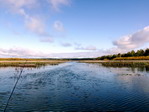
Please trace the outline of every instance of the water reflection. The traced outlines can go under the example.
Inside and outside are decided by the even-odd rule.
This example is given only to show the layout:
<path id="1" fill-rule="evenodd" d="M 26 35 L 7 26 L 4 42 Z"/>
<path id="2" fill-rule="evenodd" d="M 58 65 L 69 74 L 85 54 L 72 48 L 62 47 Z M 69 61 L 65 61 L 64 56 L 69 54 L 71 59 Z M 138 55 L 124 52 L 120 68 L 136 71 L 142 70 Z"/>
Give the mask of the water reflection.
<path id="1" fill-rule="evenodd" d="M 13 111 L 17 112 L 24 111 L 95 111 L 99 110 L 104 111 L 149 111 L 149 74 L 145 68 L 134 68 L 120 67 L 122 68 L 105 67 L 99 64 L 90 64 L 70 62 L 71 63 L 66 63 L 54 66 L 48 66 L 40 68 L 25 68 L 25 69 L 10 102 L 7 111 Z M 9 68 L 5 69 L 0 69 L 0 111 L 4 110 L 4 107 L 14 83 L 15 82 L 21 68 Z"/>

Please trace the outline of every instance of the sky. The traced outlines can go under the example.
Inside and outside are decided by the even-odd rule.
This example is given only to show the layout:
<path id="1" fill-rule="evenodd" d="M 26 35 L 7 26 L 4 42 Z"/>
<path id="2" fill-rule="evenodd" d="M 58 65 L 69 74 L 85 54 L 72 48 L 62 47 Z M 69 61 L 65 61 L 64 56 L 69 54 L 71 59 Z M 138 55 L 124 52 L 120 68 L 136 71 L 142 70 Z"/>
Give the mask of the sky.
<path id="1" fill-rule="evenodd" d="M 89 58 L 96 57 L 109 54 L 122 53 L 127 52 L 132 50 L 145 49 L 149 47 L 149 0 L 0 0 L 0 58 L 5 57 L 14 57 L 37 58 Z"/>

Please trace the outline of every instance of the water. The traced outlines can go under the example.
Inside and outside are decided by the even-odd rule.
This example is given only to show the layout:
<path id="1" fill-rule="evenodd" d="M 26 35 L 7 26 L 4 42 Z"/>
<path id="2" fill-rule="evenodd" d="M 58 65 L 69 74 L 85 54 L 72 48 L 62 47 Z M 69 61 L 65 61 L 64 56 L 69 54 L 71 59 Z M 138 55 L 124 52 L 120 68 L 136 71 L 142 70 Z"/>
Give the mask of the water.
<path id="1" fill-rule="evenodd" d="M 124 67 L 120 68 L 104 67 L 99 64 L 87 64 L 83 63 L 69 62 L 71 63 L 66 63 L 58 65 L 31 69 L 32 68 L 25 68 L 12 97 L 7 108 L 7 112 L 26 112 L 32 111 L 34 112 L 49 111 L 100 111 L 149 111 L 149 72 L 144 69 L 134 68 L 128 68 Z M 3 111 L 11 91 L 15 83 L 20 71 L 20 68 L 0 68 L 0 111 Z"/>

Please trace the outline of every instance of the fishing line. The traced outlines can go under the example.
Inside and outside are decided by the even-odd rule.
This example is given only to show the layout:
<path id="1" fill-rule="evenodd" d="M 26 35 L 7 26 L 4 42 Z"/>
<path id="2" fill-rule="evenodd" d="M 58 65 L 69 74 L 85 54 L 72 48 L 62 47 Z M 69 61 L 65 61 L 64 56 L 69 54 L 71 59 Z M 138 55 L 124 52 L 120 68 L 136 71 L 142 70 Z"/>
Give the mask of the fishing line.
<path id="1" fill-rule="evenodd" d="M 8 99 L 5 107 L 4 112 L 6 112 L 9 102 L 13 94 L 19 80 L 22 74 L 24 68 L 27 61 L 26 59 L 26 62 L 25 62 L 23 67 L 22 68 L 20 73 L 14 86 L 10 95 Z"/>

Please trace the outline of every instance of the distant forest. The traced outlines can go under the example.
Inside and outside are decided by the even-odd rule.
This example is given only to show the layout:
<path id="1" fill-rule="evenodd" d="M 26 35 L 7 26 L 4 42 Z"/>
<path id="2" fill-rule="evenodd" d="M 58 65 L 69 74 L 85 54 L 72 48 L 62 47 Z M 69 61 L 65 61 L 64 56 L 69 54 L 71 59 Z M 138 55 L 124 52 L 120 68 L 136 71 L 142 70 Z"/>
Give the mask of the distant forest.
<path id="1" fill-rule="evenodd" d="M 117 54 L 109 55 L 102 56 L 95 59 L 102 60 L 132 60 L 130 59 L 135 60 L 142 60 L 140 59 L 145 60 L 149 60 L 149 48 L 148 48 L 144 50 L 142 49 L 136 51 L 136 52 L 133 50 L 129 52 L 121 54 L 122 53 Z"/>

